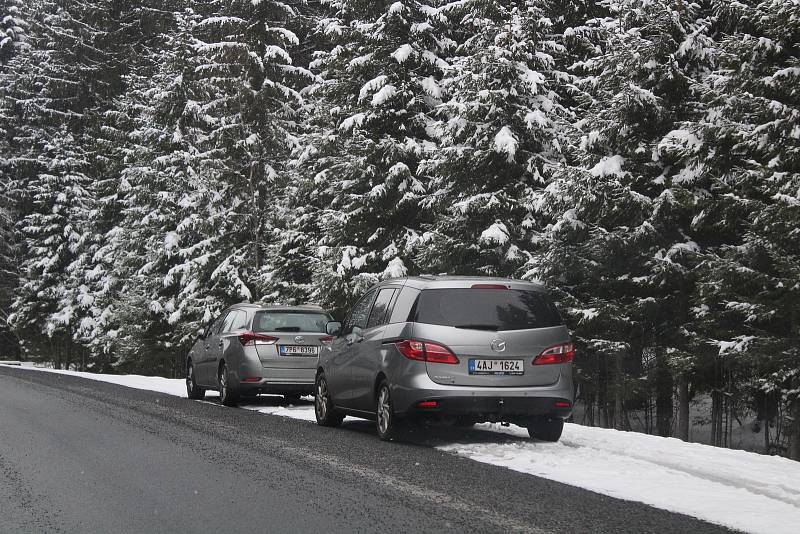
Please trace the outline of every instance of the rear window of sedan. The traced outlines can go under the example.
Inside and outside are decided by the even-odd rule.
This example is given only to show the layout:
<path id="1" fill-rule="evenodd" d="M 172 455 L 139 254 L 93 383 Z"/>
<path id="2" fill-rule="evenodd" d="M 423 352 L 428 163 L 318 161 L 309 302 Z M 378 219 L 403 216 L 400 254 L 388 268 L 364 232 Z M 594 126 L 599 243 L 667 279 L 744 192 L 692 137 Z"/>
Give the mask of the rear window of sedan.
<path id="1" fill-rule="evenodd" d="M 520 330 L 550 327 L 562 325 L 562 320 L 553 302 L 547 294 L 537 291 L 502 289 L 461 288 L 457 289 L 430 289 L 421 291 L 413 311 L 411 321 L 422 323 L 492 331 L 505 330 Z"/>
<path id="2" fill-rule="evenodd" d="M 327 314 L 316 312 L 279 310 L 281 311 L 257 311 L 253 323 L 253 330 L 257 332 L 305 332 L 324 333 L 326 330 L 326 324 L 332 319 Z"/>

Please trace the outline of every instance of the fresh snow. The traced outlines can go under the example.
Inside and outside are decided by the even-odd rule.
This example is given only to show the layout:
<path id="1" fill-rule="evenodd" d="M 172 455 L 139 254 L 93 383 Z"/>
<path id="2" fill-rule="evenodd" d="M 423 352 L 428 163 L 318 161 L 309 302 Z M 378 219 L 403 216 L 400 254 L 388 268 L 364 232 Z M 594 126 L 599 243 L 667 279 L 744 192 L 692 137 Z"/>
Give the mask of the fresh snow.
<path id="1" fill-rule="evenodd" d="M 412 55 L 414 51 L 412 46 L 409 44 L 402 44 L 396 51 L 391 54 L 396 60 L 397 62 L 402 64 L 404 62 Z"/>
<path id="2" fill-rule="evenodd" d="M 501 153 L 505 153 L 508 155 L 507 159 L 509 162 L 513 162 L 517 151 L 518 141 L 508 126 L 504 126 L 496 135 L 494 141 L 495 150 Z"/>
<path id="3" fill-rule="evenodd" d="M 567 424 L 560 443 L 535 442 L 528 439 L 526 430 L 515 425 L 481 424 L 473 431 L 465 431 L 461 440 L 436 446 L 440 450 L 474 460 L 553 480 L 624 500 L 637 501 L 662 509 L 691 516 L 745 532 L 772 534 L 795 534 L 800 521 L 800 463 L 779 457 L 721 448 L 643 434 Z M 26 362 L 25 368 L 75 376 L 182 397 L 186 397 L 184 380 L 132 375 L 107 375 L 30 367 Z M 314 421 L 313 407 L 308 396 L 302 405 L 272 405 L 265 396 L 260 404 L 242 405 L 244 409 L 307 421 Z M 486 439 L 494 433 L 496 439 Z"/>
<path id="4" fill-rule="evenodd" d="M 593 167 L 589 170 L 590 174 L 597 177 L 616 176 L 620 175 L 622 171 L 622 165 L 624 162 L 624 158 L 619 155 L 609 157 L 605 157 Z"/>

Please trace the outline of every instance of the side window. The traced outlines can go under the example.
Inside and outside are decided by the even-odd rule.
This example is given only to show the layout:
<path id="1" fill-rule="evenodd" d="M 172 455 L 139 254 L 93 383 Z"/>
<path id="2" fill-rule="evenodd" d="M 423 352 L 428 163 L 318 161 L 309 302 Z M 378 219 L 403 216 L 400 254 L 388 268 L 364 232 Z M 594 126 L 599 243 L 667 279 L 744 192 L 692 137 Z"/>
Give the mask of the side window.
<path id="1" fill-rule="evenodd" d="M 242 310 L 237 311 L 230 327 L 230 331 L 242 330 L 247 328 L 247 318 L 248 316 L 246 312 Z"/>
<path id="2" fill-rule="evenodd" d="M 389 323 L 400 323 L 409 321 L 413 321 L 413 319 L 410 315 L 420 291 L 417 289 L 406 286 L 400 290 L 399 295 L 395 298 L 395 302 L 390 316 Z"/>
<path id="3" fill-rule="evenodd" d="M 386 323 L 386 318 L 389 307 L 396 290 L 393 288 L 387 288 L 379 291 L 378 295 L 372 308 L 366 328 L 368 329 L 382 325 Z"/>
<path id="4" fill-rule="evenodd" d="M 214 335 L 219 334 L 224 320 L 227 315 L 226 313 L 222 313 L 214 322 L 211 326 L 209 334 Z"/>
<path id="5" fill-rule="evenodd" d="M 232 323 L 235 317 L 239 312 L 235 310 L 232 310 L 227 314 L 220 332 L 224 333 L 225 332 L 229 332 Z"/>
<path id="6" fill-rule="evenodd" d="M 371 308 L 375 295 L 375 291 L 371 291 L 359 300 L 352 309 L 343 330 L 344 335 L 352 333 L 353 328 L 357 327 L 363 330 L 366 326 L 369 312 Z"/>

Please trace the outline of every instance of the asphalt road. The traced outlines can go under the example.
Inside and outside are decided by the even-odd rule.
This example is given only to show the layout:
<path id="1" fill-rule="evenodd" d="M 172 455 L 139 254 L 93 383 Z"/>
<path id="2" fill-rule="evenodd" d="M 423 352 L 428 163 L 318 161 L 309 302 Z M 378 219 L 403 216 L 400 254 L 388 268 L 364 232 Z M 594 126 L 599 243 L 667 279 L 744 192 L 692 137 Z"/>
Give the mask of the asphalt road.
<path id="1" fill-rule="evenodd" d="M 200 533 L 317 532 L 561 532 L 570 533 L 633 532 L 707 533 L 727 530 L 695 519 L 443 453 L 424 443 L 381 443 L 368 423 L 347 423 L 340 429 L 326 429 L 306 422 L 224 407 L 212 402 L 200 402 L 63 375 L 0 367 L 0 532 L 70 532 L 92 533 L 163 532 Z"/>

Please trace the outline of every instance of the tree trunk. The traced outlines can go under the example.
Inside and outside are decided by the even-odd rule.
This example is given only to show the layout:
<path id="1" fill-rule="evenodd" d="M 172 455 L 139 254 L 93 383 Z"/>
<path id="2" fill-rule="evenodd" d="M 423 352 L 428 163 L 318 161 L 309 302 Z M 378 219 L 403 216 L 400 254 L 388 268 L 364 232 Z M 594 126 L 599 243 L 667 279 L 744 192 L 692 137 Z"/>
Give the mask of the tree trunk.
<path id="1" fill-rule="evenodd" d="M 681 374 L 679 378 L 678 391 L 678 412 L 677 437 L 682 440 L 689 442 L 689 418 L 690 414 L 689 405 L 690 400 L 689 387 L 689 382 L 688 378 L 685 374 Z"/>
<path id="2" fill-rule="evenodd" d="M 792 425 L 792 432 L 790 446 L 790 458 L 797 461 L 800 461 L 800 398 L 797 398 L 794 403 L 792 414 L 793 418 Z"/>
<path id="3" fill-rule="evenodd" d="M 615 356 L 615 370 L 616 378 L 614 405 L 614 428 L 618 430 L 624 430 L 623 404 L 624 383 L 622 360 L 623 357 L 621 352 L 618 352 Z"/>
<path id="4" fill-rule="evenodd" d="M 663 348 L 659 347 L 656 353 L 656 420 L 657 434 L 666 437 L 670 437 L 673 411 L 673 383 L 672 376 L 668 367 L 665 355 Z"/>

